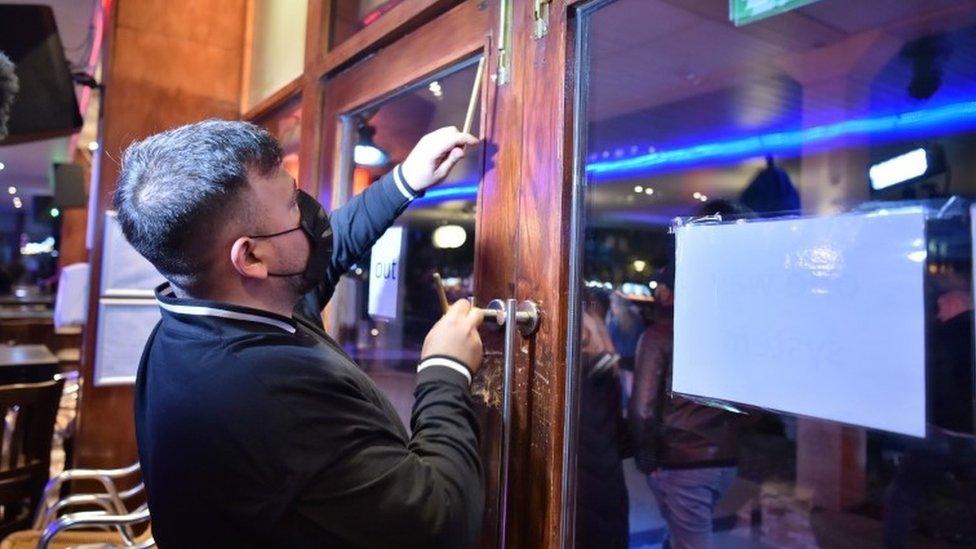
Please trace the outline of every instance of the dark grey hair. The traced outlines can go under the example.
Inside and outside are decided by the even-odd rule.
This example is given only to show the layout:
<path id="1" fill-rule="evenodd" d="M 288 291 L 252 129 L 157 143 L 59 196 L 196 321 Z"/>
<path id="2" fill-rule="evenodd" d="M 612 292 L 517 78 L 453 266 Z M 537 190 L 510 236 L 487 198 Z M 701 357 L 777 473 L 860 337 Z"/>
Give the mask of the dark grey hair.
<path id="1" fill-rule="evenodd" d="M 123 155 L 114 203 L 122 230 L 127 240 L 169 280 L 181 289 L 188 290 L 197 285 L 210 267 L 214 235 L 218 226 L 232 217 L 248 219 L 238 199 L 247 185 L 249 173 L 268 175 L 281 164 L 280 144 L 267 131 L 252 124 L 238 121 L 208 120 L 168 130 L 131 144 Z"/>
<path id="2" fill-rule="evenodd" d="M 3 52 L 0 52 L 0 140 L 3 140 L 7 134 L 7 122 L 9 118 L 15 96 L 19 88 L 18 78 L 15 72 L 15 66 Z"/>

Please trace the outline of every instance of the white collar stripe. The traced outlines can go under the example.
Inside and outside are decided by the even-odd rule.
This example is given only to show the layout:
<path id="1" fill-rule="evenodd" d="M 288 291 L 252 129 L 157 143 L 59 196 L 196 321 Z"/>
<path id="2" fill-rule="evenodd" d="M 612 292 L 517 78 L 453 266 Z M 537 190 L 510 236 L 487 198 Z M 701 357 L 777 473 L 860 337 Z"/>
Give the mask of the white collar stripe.
<path id="1" fill-rule="evenodd" d="M 261 323 L 279 328 L 289 333 L 295 334 L 296 328 L 286 322 L 258 315 L 251 314 L 211 307 L 202 306 L 169 304 L 162 301 L 158 301 L 160 306 L 165 309 L 174 313 L 199 316 L 210 316 L 245 321 Z"/>
<path id="2" fill-rule="evenodd" d="M 405 198 L 409 200 L 413 200 L 414 196 L 410 191 L 406 188 L 405 183 L 401 177 L 400 166 L 396 166 L 393 171 L 394 179 L 396 185 L 398 189 Z"/>

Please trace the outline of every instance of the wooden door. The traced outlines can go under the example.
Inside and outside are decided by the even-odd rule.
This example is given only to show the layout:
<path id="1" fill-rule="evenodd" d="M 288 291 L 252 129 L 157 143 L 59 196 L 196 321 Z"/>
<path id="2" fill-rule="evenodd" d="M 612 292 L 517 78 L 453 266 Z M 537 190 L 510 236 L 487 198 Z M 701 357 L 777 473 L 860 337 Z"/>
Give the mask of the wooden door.
<path id="1" fill-rule="evenodd" d="M 409 33 L 387 42 L 382 50 L 349 66 L 346 58 L 330 52 L 332 59 L 306 60 L 323 71 L 321 80 L 307 81 L 303 88 L 302 187 L 318 192 L 321 202 L 338 206 L 371 178 L 358 170 L 352 156 L 363 115 L 383 118 L 383 111 L 408 97 L 434 93 L 436 80 L 448 96 L 448 79 L 472 71 L 479 55 L 486 59 L 478 132 L 485 142 L 480 176 L 473 194 L 474 207 L 473 296 L 481 306 L 496 298 L 534 301 L 540 306 L 542 321 L 536 335 L 517 339 L 512 376 L 508 460 L 502 464 L 503 422 L 500 410 L 504 345 L 500 334 L 484 329 L 486 364 L 474 387 L 479 399 L 487 496 L 482 545 L 486 547 L 562 547 L 568 499 L 564 497 L 564 432 L 567 390 L 566 355 L 569 320 L 568 293 L 570 268 L 572 144 L 572 59 L 570 1 L 549 2 L 547 33 L 538 32 L 536 2 L 493 0 L 466 0 L 437 15 L 408 22 Z M 342 318 L 351 311 L 363 312 L 363 290 L 347 280 L 326 312 L 326 323 L 341 343 L 360 342 L 382 328 L 373 326 L 355 335 Z M 407 119 L 419 114 L 403 103 L 395 109 Z M 464 112 L 457 111 L 443 123 L 460 126 Z M 409 280 L 405 282 L 425 292 L 426 280 Z M 375 365 L 369 356 L 362 356 L 368 372 Z M 382 146 L 382 127 L 372 136 Z M 401 339 L 386 348 L 408 347 Z M 383 124 L 397 126 L 389 118 Z"/>

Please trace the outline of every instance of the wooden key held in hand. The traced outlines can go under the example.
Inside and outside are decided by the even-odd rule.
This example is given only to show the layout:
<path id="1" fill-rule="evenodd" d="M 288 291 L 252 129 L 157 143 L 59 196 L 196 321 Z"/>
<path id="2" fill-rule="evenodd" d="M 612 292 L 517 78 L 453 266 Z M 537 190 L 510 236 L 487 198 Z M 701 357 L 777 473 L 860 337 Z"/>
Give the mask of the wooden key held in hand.
<path id="1" fill-rule="evenodd" d="M 462 133 L 470 133 L 473 123 L 475 113 L 481 89 L 485 60 L 482 56 L 477 66 L 476 73 L 462 129 Z"/>
<path id="2" fill-rule="evenodd" d="M 439 273 L 433 272 L 433 278 L 435 283 L 435 287 L 442 310 L 442 314 L 446 314 L 450 306 L 446 294 L 442 279 Z"/>

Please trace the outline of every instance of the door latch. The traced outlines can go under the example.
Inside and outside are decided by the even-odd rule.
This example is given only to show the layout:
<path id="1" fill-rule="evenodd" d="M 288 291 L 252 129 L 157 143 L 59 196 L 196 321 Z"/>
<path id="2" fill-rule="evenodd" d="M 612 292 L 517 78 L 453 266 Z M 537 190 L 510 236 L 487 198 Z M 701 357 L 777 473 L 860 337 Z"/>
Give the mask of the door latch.
<path id="1" fill-rule="evenodd" d="M 550 17 L 551 0 L 534 0 L 534 6 L 533 21 L 534 25 L 533 36 L 537 40 L 542 38 L 548 34 Z"/>
<path id="2" fill-rule="evenodd" d="M 483 311 L 486 320 L 492 320 L 499 326 L 504 327 L 505 341 L 501 415 L 502 422 L 500 487 L 499 504 L 499 548 L 507 548 L 507 510 L 509 491 L 510 442 L 512 426 L 512 403 L 517 335 L 519 333 L 526 338 L 533 336 L 539 328 L 541 317 L 541 312 L 537 304 L 528 300 L 519 303 L 514 299 L 496 299 L 491 301 Z"/>

